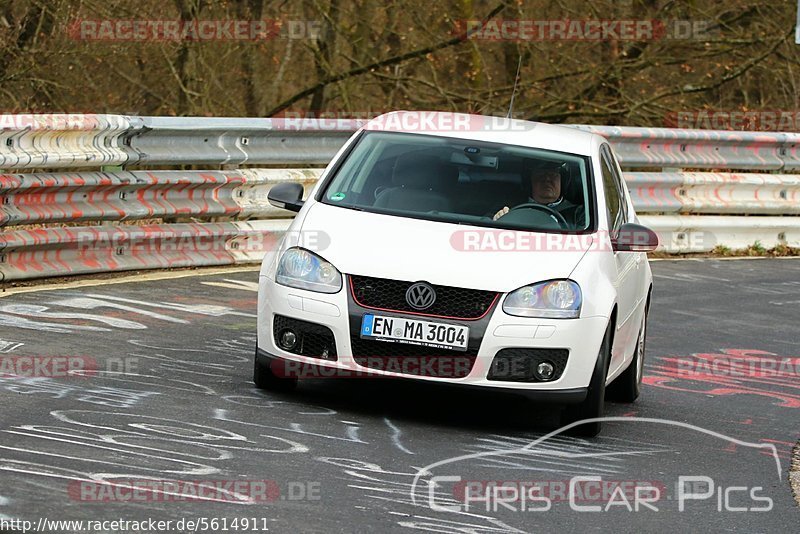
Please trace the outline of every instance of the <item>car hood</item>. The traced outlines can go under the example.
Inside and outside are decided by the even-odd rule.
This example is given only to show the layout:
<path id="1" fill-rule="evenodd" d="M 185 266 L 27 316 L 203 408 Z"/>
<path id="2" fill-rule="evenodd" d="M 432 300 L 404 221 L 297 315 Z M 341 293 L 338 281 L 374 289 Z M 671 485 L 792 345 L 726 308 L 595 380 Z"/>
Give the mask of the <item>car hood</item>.
<path id="1" fill-rule="evenodd" d="M 308 211 L 302 226 L 302 235 L 314 235 L 315 246 L 308 246 L 343 273 L 408 281 L 426 281 L 432 284 L 504 292 L 508 292 L 528 284 L 550 279 L 568 277 L 592 244 L 593 236 L 537 233 L 494 229 L 378 214 L 322 204 L 317 202 Z"/>

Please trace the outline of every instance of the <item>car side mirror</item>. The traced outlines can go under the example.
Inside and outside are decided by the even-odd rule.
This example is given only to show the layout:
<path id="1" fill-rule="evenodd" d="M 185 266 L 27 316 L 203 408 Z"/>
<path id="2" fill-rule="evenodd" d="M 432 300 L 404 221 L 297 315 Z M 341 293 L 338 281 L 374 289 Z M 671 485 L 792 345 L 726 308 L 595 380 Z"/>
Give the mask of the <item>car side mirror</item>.
<path id="1" fill-rule="evenodd" d="M 659 240 L 657 234 L 652 230 L 642 225 L 635 223 L 625 223 L 620 227 L 615 239 L 612 239 L 612 244 L 613 250 L 621 252 L 652 252 L 659 246 Z"/>
<path id="2" fill-rule="evenodd" d="M 283 183 L 273 186 L 269 191 L 268 196 L 268 200 L 271 205 L 275 207 L 292 211 L 297 212 L 301 209 L 304 203 L 302 199 L 304 189 L 302 185 L 297 183 Z"/>

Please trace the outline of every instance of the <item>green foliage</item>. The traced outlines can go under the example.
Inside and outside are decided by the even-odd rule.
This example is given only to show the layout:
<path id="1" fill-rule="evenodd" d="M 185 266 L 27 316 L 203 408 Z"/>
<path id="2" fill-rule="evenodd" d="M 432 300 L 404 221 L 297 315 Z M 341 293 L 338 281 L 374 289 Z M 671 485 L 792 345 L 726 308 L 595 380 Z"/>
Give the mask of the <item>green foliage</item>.
<path id="1" fill-rule="evenodd" d="M 763 256 L 767 254 L 767 250 L 758 239 L 754 243 L 745 249 L 745 254 L 752 256 Z"/>

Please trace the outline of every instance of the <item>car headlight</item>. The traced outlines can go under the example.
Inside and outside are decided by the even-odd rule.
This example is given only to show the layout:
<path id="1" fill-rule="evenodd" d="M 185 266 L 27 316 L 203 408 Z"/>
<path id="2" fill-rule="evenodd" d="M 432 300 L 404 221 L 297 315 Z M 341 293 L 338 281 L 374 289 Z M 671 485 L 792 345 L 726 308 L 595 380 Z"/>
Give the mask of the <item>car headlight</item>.
<path id="1" fill-rule="evenodd" d="M 510 293 L 503 303 L 503 311 L 509 315 L 529 317 L 548 318 L 579 318 L 582 301 L 582 294 L 578 284 L 570 280 L 554 280 L 522 287 Z"/>
<path id="2" fill-rule="evenodd" d="M 276 282 L 286 286 L 324 293 L 337 293 L 342 287 L 342 275 L 333 265 L 322 258 L 302 248 L 295 247 L 286 250 L 280 259 L 276 274 Z"/>

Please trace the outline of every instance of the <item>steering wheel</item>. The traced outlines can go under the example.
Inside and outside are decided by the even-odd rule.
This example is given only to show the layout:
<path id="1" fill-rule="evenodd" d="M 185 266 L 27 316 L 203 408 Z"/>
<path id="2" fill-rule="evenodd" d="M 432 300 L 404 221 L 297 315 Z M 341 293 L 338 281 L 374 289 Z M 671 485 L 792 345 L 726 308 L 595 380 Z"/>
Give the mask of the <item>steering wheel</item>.
<path id="1" fill-rule="evenodd" d="M 569 225 L 561 214 L 557 211 L 545 205 L 533 202 L 518 205 L 510 209 L 507 215 L 513 211 L 528 209 L 541 211 L 553 217 L 558 223 L 561 229 L 568 229 Z M 503 217 L 498 218 L 502 219 Z"/>

